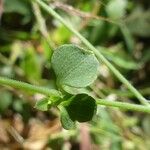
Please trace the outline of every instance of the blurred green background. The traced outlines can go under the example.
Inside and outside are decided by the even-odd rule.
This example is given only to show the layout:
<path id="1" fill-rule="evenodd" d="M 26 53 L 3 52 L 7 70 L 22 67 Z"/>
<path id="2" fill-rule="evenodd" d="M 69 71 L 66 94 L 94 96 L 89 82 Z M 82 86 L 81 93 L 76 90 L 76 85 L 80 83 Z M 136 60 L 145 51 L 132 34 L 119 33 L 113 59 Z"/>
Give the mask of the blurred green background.
<path id="1" fill-rule="evenodd" d="M 14 150 L 19 149 L 40 150 L 44 149 L 49 150 L 88 150 L 87 147 L 91 150 L 150 150 L 150 116 L 144 113 L 130 112 L 124 112 L 117 109 L 102 107 L 98 107 L 97 114 L 90 123 L 79 124 L 75 130 L 69 131 L 62 129 L 59 119 L 59 113 L 56 109 L 52 109 L 47 112 L 38 111 L 34 107 L 35 102 L 41 98 L 41 95 L 37 94 L 32 95 L 24 91 L 0 86 L 0 150 L 7 149 Z M 67 0 L 53 1 L 47 0 L 46 3 L 52 5 L 61 16 L 66 20 L 72 23 L 74 27 L 96 47 L 147 99 L 150 99 L 150 7 L 150 0 Z M 0 75 L 37 85 L 44 86 L 50 88 L 56 88 L 55 79 L 55 75 L 51 67 L 51 57 L 53 50 L 58 46 L 68 43 L 74 43 L 83 46 L 80 40 L 78 39 L 60 23 L 45 12 L 32 0 L 0 0 Z M 115 101 L 116 100 L 127 102 L 138 103 L 138 101 L 130 91 L 129 92 L 108 69 L 105 65 L 101 64 L 99 68 L 99 78 L 89 88 L 97 97 Z"/>

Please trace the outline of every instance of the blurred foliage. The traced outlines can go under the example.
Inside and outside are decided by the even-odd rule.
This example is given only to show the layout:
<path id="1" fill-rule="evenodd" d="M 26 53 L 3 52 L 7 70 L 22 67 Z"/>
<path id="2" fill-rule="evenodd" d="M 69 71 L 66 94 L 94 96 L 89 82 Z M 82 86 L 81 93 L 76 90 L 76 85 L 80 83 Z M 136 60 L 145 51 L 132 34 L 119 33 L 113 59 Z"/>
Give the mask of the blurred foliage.
<path id="1" fill-rule="evenodd" d="M 53 109 L 47 112 L 42 112 L 38 111 L 33 107 L 37 100 L 44 98 L 40 95 L 30 95 L 22 91 L 6 87 L 0 87 L 0 149 L 19 149 L 19 148 L 40 150 L 49 147 L 55 150 L 60 149 L 78 149 L 84 142 L 81 138 L 84 131 L 90 135 L 90 142 L 85 144 L 91 145 L 92 150 L 98 149 L 109 150 L 150 150 L 150 116 L 145 114 L 141 114 L 134 112 L 120 112 L 119 110 L 109 109 L 99 106 L 97 114 L 89 124 L 86 124 L 88 131 L 83 128 L 79 125 L 72 131 L 66 131 L 62 129 L 58 120 L 59 115 L 57 110 Z M 60 7 L 55 9 L 78 30 L 96 47 L 101 51 L 103 55 L 123 73 L 127 79 L 133 83 L 141 92 L 146 98 L 150 98 L 149 82 L 150 70 L 149 66 L 150 64 L 150 2 L 147 0 L 139 0 L 135 1 L 127 0 L 64 0 L 58 2 L 66 5 L 70 5 L 77 11 L 73 12 L 67 10 Z M 39 27 L 31 0 L 4 0 L 0 0 L 0 11 L 2 15 L 0 22 L 0 75 L 6 76 L 34 84 L 54 88 L 56 87 L 54 72 L 51 67 L 51 57 L 52 51 L 49 47 L 49 44 L 46 36 L 43 36 L 43 32 Z M 96 97 L 113 100 L 130 101 L 137 103 L 137 99 L 123 86 L 102 63 L 99 69 L 99 77 L 94 84 L 90 86 L 88 90 L 92 90 Z M 46 26 L 46 31 L 50 38 L 53 49 L 61 44 L 74 43 L 83 46 L 79 40 L 75 36 L 56 20 L 41 10 Z M 86 15 L 81 17 L 82 12 L 91 14 L 91 16 L 97 16 L 107 18 L 108 21 L 98 18 L 91 17 L 87 18 Z M 55 1 L 46 0 L 47 3 L 52 2 L 52 6 Z M 45 109 L 44 103 L 41 109 Z M 3 7 L 3 13 L 1 10 Z"/>

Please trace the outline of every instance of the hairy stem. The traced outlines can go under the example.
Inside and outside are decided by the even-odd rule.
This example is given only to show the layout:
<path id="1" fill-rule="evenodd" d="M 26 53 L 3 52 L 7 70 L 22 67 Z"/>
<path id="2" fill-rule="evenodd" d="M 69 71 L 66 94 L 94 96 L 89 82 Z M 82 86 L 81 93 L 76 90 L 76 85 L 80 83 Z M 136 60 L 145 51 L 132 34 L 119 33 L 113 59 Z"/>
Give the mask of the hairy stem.
<path id="1" fill-rule="evenodd" d="M 24 82 L 18 81 L 11 79 L 10 79 L 3 77 L 0 76 L 0 85 L 5 85 L 20 89 L 31 92 L 32 93 L 38 93 L 48 96 L 56 96 L 60 97 L 61 96 L 60 92 L 56 91 L 58 90 L 50 89 L 46 88 L 37 86 L 36 85 L 32 85 Z"/>
<path id="2" fill-rule="evenodd" d="M 133 87 L 129 82 L 115 67 L 99 52 L 101 51 L 99 51 L 87 40 L 76 30 L 73 27 L 70 23 L 66 21 L 57 13 L 49 6 L 44 3 L 43 1 L 39 0 L 35 0 L 41 7 L 55 18 L 61 22 L 63 24 L 73 33 L 87 46 L 90 50 L 92 50 L 97 57 L 99 61 L 103 62 L 116 76 L 119 80 L 127 86 L 130 91 L 134 93 L 134 94 L 139 100 L 142 104 L 149 105 L 149 104 L 145 98 L 136 90 L 137 89 Z"/>
<path id="3" fill-rule="evenodd" d="M 126 103 L 122 102 L 110 101 L 102 99 L 97 99 L 99 100 L 96 100 L 97 105 L 102 105 L 110 107 L 116 107 L 122 110 L 129 110 L 141 112 L 148 113 L 150 113 L 150 106 L 146 106 L 134 104 Z"/>
<path id="4" fill-rule="evenodd" d="M 55 96 L 62 97 L 61 93 L 59 91 L 52 89 L 50 89 L 46 88 L 33 85 L 23 82 L 14 80 L 12 79 L 10 79 L 3 77 L 0 76 L 0 85 L 4 85 L 13 87 L 21 89 L 34 93 L 39 93 L 43 94 L 47 96 Z M 97 99 L 99 100 L 96 100 L 96 102 L 98 105 L 102 105 L 114 107 L 118 107 L 119 109 L 126 110 L 138 111 L 141 112 L 150 113 L 150 106 L 144 106 L 133 104 L 126 103 L 122 102 L 114 102 L 106 100 L 101 99 Z"/>

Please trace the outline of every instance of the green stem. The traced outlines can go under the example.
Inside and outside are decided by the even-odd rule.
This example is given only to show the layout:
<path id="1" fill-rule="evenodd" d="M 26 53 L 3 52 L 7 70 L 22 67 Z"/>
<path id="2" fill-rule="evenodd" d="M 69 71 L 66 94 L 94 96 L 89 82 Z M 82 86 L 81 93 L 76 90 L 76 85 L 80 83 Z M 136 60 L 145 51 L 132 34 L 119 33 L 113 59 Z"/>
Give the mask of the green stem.
<path id="1" fill-rule="evenodd" d="M 18 81 L 11 79 L 5 78 L 0 76 L 0 85 L 5 85 L 21 89 L 34 93 L 39 93 L 43 94 L 47 96 L 55 96 L 62 97 L 61 93 L 56 90 L 52 89 L 50 89 L 46 88 L 33 85 L 19 81 Z M 126 103 L 122 102 L 115 102 L 109 101 L 107 100 L 99 99 L 96 101 L 98 105 L 102 105 L 114 107 L 117 107 L 121 109 L 128 110 L 137 111 L 141 112 L 150 113 L 150 106 L 144 106 L 133 104 Z"/>
<path id="2" fill-rule="evenodd" d="M 19 81 L 18 81 L 11 79 L 10 79 L 3 77 L 0 76 L 0 85 L 5 85 L 10 86 L 16 88 L 22 89 L 28 91 L 32 93 L 40 93 L 47 96 L 56 96 L 61 97 L 60 91 L 59 93 L 57 90 L 51 89 L 46 88 L 37 86 L 35 85 L 33 85 Z"/>
<path id="3" fill-rule="evenodd" d="M 110 101 L 102 99 L 97 99 L 99 100 L 96 100 L 97 105 L 102 105 L 110 107 L 116 107 L 122 110 L 129 110 L 142 112 L 146 113 L 150 113 L 150 106 L 145 106 L 134 104 L 126 103 L 122 102 Z"/>
<path id="4" fill-rule="evenodd" d="M 134 94 L 139 100 L 142 104 L 149 105 L 149 104 L 145 98 L 135 89 L 137 88 L 134 88 L 122 74 L 107 60 L 100 52 L 101 51 L 99 51 L 87 40 L 76 30 L 73 27 L 70 23 L 66 21 L 57 13 L 49 6 L 45 4 L 45 3 L 40 0 L 36 0 L 37 3 L 45 10 L 55 18 L 58 20 L 63 24 L 73 33 L 90 49 L 94 52 L 98 59 L 98 60 L 103 62 L 118 78 L 119 80 L 127 86 L 129 90 L 133 92 Z"/>

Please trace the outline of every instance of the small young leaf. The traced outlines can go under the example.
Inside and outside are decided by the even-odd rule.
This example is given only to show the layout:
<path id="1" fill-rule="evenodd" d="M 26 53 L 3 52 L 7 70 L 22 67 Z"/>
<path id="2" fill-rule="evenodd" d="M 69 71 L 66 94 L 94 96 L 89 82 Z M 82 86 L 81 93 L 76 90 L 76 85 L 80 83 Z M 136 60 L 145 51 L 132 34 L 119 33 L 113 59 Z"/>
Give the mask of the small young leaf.
<path id="1" fill-rule="evenodd" d="M 85 87 L 89 85 L 96 79 L 97 75 L 98 68 L 99 64 L 98 61 L 94 55 L 94 54 L 84 50 L 74 45 L 70 44 L 66 44 L 66 45 L 61 46 L 54 51 L 52 58 L 52 66 L 56 74 L 57 78 L 57 82 L 59 86 L 66 85 L 73 87 Z"/>
<path id="2" fill-rule="evenodd" d="M 86 94 L 80 94 L 76 95 L 72 100 L 71 98 L 71 101 L 67 103 L 67 101 L 63 104 L 65 104 L 64 106 L 66 109 L 71 119 L 71 120 L 75 121 L 82 122 L 90 121 L 95 113 L 96 111 L 96 103 L 93 97 L 90 96 Z"/>
<path id="3" fill-rule="evenodd" d="M 44 98 L 41 100 L 37 101 L 34 107 L 42 111 L 47 111 L 49 108 L 50 107 L 49 98 Z"/>
<path id="4" fill-rule="evenodd" d="M 66 108 L 61 105 L 59 107 L 61 115 L 61 116 L 60 120 L 61 118 L 61 123 L 64 129 L 68 130 L 71 129 L 75 128 L 75 123 L 70 117 L 66 109 Z"/>

